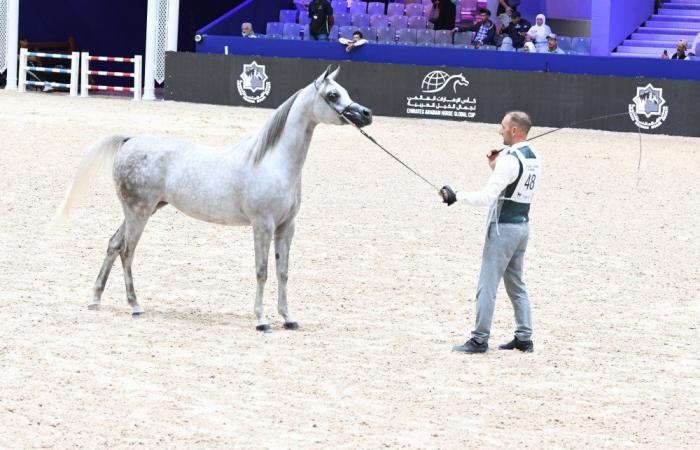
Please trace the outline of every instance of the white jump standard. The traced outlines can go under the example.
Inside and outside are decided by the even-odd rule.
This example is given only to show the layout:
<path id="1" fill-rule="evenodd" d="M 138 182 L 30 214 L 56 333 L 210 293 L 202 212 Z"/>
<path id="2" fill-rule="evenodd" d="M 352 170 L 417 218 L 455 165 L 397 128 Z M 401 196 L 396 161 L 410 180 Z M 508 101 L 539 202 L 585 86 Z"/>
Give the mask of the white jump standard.
<path id="1" fill-rule="evenodd" d="M 18 92 L 26 92 L 26 86 L 48 86 L 58 89 L 65 89 L 69 90 L 71 96 L 77 96 L 78 92 L 78 78 L 79 56 L 79 52 L 72 52 L 71 54 L 31 52 L 24 48 L 20 50 L 20 54 L 18 88 Z M 28 67 L 27 60 L 29 56 L 35 57 L 66 60 L 70 60 L 70 69 L 60 68 L 32 67 Z M 63 83 L 43 81 L 35 81 L 27 80 L 27 72 L 56 73 L 70 74 L 70 83 Z"/>
<path id="2" fill-rule="evenodd" d="M 83 52 L 81 58 L 81 97 L 87 97 L 90 90 L 106 91 L 111 92 L 133 92 L 135 100 L 140 100 L 142 95 L 142 59 L 141 55 L 137 55 L 132 58 L 124 57 L 90 56 L 88 52 Z M 90 61 L 133 63 L 134 67 L 134 72 L 103 71 L 101 70 L 90 70 Z M 89 84 L 89 75 L 96 76 L 111 77 L 134 78 L 133 87 L 112 86 L 97 84 Z"/>

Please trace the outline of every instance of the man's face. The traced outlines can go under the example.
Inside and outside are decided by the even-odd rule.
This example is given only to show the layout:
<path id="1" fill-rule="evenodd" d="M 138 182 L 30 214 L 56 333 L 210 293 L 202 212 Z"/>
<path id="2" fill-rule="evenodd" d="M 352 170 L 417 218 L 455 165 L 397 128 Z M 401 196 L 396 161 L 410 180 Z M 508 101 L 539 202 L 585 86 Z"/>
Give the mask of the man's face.
<path id="1" fill-rule="evenodd" d="M 515 24 L 516 24 L 516 25 L 520 23 L 521 17 L 514 17 L 510 20 Z"/>
<path id="2" fill-rule="evenodd" d="M 487 21 L 489 16 L 485 13 L 481 13 L 479 17 L 479 22 L 483 22 Z"/>
<path id="3" fill-rule="evenodd" d="M 536 22 L 538 26 L 542 26 L 544 22 L 542 18 L 538 18 L 537 17 Z"/>
<path id="4" fill-rule="evenodd" d="M 682 43 L 678 43 L 677 46 L 677 52 L 679 53 L 683 53 L 685 51 L 685 47 Z"/>
<path id="5" fill-rule="evenodd" d="M 557 47 L 557 39 L 555 38 L 548 38 L 548 45 L 550 50 L 555 50 Z"/>
<path id="6" fill-rule="evenodd" d="M 510 115 L 505 115 L 501 123 L 501 128 L 500 133 L 503 138 L 503 144 L 507 146 L 511 145 L 513 140 L 512 129 L 513 128 L 510 119 Z"/>
<path id="7" fill-rule="evenodd" d="M 250 27 L 245 26 L 243 27 L 242 28 L 242 34 L 245 35 L 249 35 L 251 32 L 252 31 Z"/>
<path id="8" fill-rule="evenodd" d="M 360 40 L 361 38 L 359 34 L 353 34 L 352 39 L 353 42 L 356 42 Z"/>

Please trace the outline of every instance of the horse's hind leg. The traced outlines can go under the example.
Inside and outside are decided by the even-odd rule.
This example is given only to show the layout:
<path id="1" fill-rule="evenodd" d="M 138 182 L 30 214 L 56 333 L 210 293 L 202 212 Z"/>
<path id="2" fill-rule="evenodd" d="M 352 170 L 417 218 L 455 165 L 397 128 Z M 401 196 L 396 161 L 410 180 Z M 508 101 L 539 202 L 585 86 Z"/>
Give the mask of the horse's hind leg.
<path id="1" fill-rule="evenodd" d="M 143 217 L 134 213 L 127 213 L 125 223 L 124 242 L 120 250 L 120 255 L 123 267 L 124 276 L 127 298 L 129 304 L 132 308 L 132 316 L 139 316 L 145 312 L 138 303 L 135 292 L 131 267 L 135 250 L 136 247 L 150 215 Z"/>
<path id="2" fill-rule="evenodd" d="M 274 224 L 263 222 L 257 223 L 253 226 L 254 237 L 256 268 L 257 287 L 255 305 L 254 311 L 257 317 L 258 323 L 256 327 L 257 331 L 270 332 L 271 328 L 264 314 L 263 303 L 263 295 L 268 273 L 268 266 L 269 250 L 272 239 Z"/>
<path id="3" fill-rule="evenodd" d="M 110 239 L 106 255 L 94 286 L 94 292 L 92 301 L 88 305 L 88 309 L 95 310 L 99 309 L 101 302 L 101 297 L 114 262 L 119 253 L 124 241 L 124 230 L 125 226 L 123 222 L 118 229 Z"/>
<path id="4" fill-rule="evenodd" d="M 276 268 L 278 284 L 278 311 L 284 320 L 284 327 L 287 329 L 298 329 L 298 324 L 289 313 L 287 303 L 287 292 L 288 270 L 289 252 L 295 228 L 293 221 L 278 228 L 275 233 L 275 248 Z"/>

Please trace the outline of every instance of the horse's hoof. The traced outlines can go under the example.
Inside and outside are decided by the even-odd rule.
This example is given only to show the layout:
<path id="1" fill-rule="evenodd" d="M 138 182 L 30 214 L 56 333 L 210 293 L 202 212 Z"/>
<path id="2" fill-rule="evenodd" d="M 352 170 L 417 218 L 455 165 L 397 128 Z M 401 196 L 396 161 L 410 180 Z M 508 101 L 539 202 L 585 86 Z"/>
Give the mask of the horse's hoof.
<path id="1" fill-rule="evenodd" d="M 95 311 L 100 309 L 101 305 L 99 302 L 92 302 L 87 305 L 88 310 L 92 310 Z"/>
<path id="2" fill-rule="evenodd" d="M 271 333 L 272 331 L 272 327 L 268 324 L 261 324 L 256 326 L 256 330 L 259 331 L 266 333 Z"/>
<path id="3" fill-rule="evenodd" d="M 299 325 L 298 322 L 285 322 L 284 324 L 284 328 L 288 330 L 297 330 L 299 329 Z"/>

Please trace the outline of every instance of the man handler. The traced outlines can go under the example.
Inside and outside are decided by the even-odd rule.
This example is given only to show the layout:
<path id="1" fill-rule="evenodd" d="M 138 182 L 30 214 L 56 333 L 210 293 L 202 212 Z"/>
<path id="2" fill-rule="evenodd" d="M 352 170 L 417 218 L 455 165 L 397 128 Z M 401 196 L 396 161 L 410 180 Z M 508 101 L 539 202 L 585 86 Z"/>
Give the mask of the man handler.
<path id="1" fill-rule="evenodd" d="M 510 111 L 503 117 L 500 133 L 506 146 L 502 151 L 492 150 L 487 155 L 489 164 L 493 171 L 485 188 L 477 192 L 455 192 L 448 186 L 443 187 L 439 193 L 445 204 L 450 205 L 458 201 L 477 206 L 490 206 L 487 233 L 482 258 L 482 263 L 476 297 L 476 323 L 470 339 L 463 344 L 453 347 L 454 351 L 466 353 L 483 353 L 487 351 L 497 289 L 502 278 L 514 309 L 516 326 L 515 337 L 511 342 L 498 346 L 503 350 L 516 349 L 527 352 L 533 351 L 530 301 L 523 278 L 523 262 L 529 235 L 529 214 L 530 204 L 540 181 L 541 160 L 526 141 L 531 125 L 530 115 L 519 111 Z"/>

